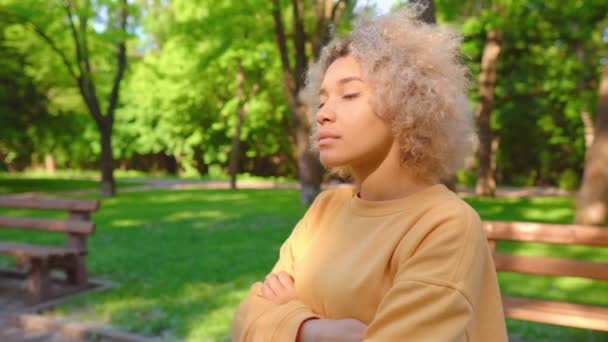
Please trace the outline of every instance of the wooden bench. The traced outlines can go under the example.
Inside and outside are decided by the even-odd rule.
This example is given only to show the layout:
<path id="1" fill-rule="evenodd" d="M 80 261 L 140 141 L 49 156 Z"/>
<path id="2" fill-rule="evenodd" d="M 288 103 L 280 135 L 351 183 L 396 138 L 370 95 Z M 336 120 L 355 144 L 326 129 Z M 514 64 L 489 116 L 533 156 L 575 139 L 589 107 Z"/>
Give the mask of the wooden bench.
<path id="1" fill-rule="evenodd" d="M 51 284 L 51 271 L 57 269 L 65 272 L 67 283 L 78 290 L 87 287 L 88 281 L 86 266 L 87 244 L 87 236 L 95 232 L 95 225 L 91 221 L 91 213 L 99 209 L 99 200 L 46 198 L 34 196 L 14 195 L 1 195 L 0 200 L 0 208 L 38 209 L 68 211 L 69 215 L 67 219 L 34 218 L 0 215 L 0 228 L 23 229 L 64 233 L 66 237 L 65 246 L 46 246 L 12 242 L 0 241 L 0 254 L 16 256 L 18 266 L 27 269 L 27 282 L 30 302 L 35 303 L 47 300 L 60 295 L 52 292 Z"/>
<path id="2" fill-rule="evenodd" d="M 496 252 L 496 241 L 512 241 L 570 245 L 581 245 L 599 247 L 608 247 L 608 229 L 588 226 L 547 224 L 543 224 L 519 222 L 506 222 L 484 221 L 483 225 L 492 251 L 497 271 L 502 271 L 547 276 L 567 276 L 584 278 L 603 281 L 608 281 L 608 263 L 575 260 L 562 258 L 503 254 Z M 505 316 L 515 319 L 596 330 L 608 331 L 608 307 L 597 306 L 535 299 L 503 296 L 503 303 Z"/>

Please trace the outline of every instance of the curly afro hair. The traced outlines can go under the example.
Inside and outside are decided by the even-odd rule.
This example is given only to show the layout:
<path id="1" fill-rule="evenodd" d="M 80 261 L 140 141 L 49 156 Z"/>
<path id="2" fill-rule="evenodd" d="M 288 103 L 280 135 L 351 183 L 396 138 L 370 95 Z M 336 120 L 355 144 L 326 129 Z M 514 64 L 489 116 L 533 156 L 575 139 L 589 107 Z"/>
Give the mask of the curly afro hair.
<path id="1" fill-rule="evenodd" d="M 463 165 L 465 158 L 472 153 L 476 137 L 473 126 L 473 115 L 467 95 L 469 85 L 468 70 L 458 57 L 462 37 L 455 31 L 446 27 L 424 23 L 418 20 L 419 8 L 409 7 L 383 16 L 360 19 L 348 36 L 334 39 L 323 48 L 319 60 L 309 68 L 306 85 L 301 94 L 302 100 L 312 109 L 316 110 L 319 102 L 318 92 L 328 67 L 338 58 L 352 55 L 360 63 L 363 78 L 374 91 L 372 105 L 375 112 L 391 126 L 400 147 L 401 164 L 419 178 L 428 180 L 440 178 L 451 174 Z M 312 142 L 317 141 L 314 128 Z M 338 170 L 341 175 L 345 170 Z"/>

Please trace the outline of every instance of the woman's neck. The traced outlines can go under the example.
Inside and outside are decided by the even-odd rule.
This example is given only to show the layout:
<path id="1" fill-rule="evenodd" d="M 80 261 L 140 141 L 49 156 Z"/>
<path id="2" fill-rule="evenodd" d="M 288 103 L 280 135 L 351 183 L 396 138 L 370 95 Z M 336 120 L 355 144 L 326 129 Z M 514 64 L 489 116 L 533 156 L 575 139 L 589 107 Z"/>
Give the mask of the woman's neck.
<path id="1" fill-rule="evenodd" d="M 359 197 L 364 200 L 379 201 L 396 199 L 405 197 L 424 189 L 437 183 L 437 181 L 431 180 L 424 180 L 414 174 L 400 165 L 398 148 L 395 144 L 385 158 L 376 167 L 372 167 L 363 165 L 356 166 L 352 166 L 352 170 Z"/>

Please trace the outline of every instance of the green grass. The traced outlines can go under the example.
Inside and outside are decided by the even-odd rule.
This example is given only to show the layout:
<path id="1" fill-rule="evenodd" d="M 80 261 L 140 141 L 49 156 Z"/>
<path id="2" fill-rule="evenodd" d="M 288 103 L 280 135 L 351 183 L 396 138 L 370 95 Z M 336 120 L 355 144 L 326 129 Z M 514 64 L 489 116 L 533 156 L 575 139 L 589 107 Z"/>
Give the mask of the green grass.
<path id="1" fill-rule="evenodd" d="M 134 170 L 122 170 L 118 169 L 113 172 L 116 179 L 135 178 L 164 179 L 204 180 L 211 181 L 226 181 L 230 180 L 230 176 L 220 167 L 216 165 L 209 166 L 208 174 L 203 176 L 194 172 L 188 172 L 177 175 L 171 174 L 164 172 L 146 172 Z M 26 170 L 17 174 L 4 172 L 0 172 L 0 180 L 4 178 L 7 179 L 21 178 L 32 179 L 65 179 L 95 181 L 99 179 L 100 175 L 99 170 L 60 169 L 51 174 L 43 169 L 33 169 L 31 170 Z M 240 181 L 269 181 L 279 183 L 297 182 L 297 179 L 281 176 L 263 177 L 254 175 L 247 173 L 239 173 L 236 178 Z"/>
<path id="2" fill-rule="evenodd" d="M 71 316 L 80 320 L 103 323 L 146 334 L 195 341 L 227 341 L 231 319 L 237 305 L 246 294 L 250 285 L 264 276 L 276 261 L 279 247 L 306 209 L 298 205 L 298 192 L 294 190 L 274 189 L 270 190 L 201 190 L 126 192 L 115 198 L 104 200 L 101 209 L 94 217 L 98 230 L 90 240 L 88 262 L 92 276 L 118 282 L 119 286 L 108 292 L 81 296 L 58 308 L 54 314 Z M 499 276 L 502 290 L 508 294 L 570 301 L 608 306 L 608 284 L 568 278 L 550 279 L 518 276 L 506 273 Z M 537 221 L 568 223 L 572 217 L 572 200 L 567 198 L 485 199 L 467 198 L 484 219 Z M 608 334 L 599 332 L 508 320 L 509 334 L 533 341 L 606 341 Z M 577 258 L 608 261 L 608 249 L 550 247 L 536 244 L 500 244 L 499 250 L 525 254 L 558 254 Z M 62 243 L 63 236 L 9 230 L 0 232 L 0 240 L 30 241 L 37 243 Z M 28 212 L 12 211 L 19 214 Z"/>

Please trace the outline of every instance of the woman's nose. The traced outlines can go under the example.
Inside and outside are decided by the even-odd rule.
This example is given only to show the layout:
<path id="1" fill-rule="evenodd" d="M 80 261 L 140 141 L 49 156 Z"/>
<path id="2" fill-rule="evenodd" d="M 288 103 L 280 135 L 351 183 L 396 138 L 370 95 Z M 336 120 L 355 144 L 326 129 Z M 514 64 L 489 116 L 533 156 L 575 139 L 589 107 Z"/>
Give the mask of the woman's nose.
<path id="1" fill-rule="evenodd" d="M 328 100 L 317 112 L 316 115 L 316 120 L 318 124 L 323 125 L 323 124 L 335 121 L 335 113 Z"/>

